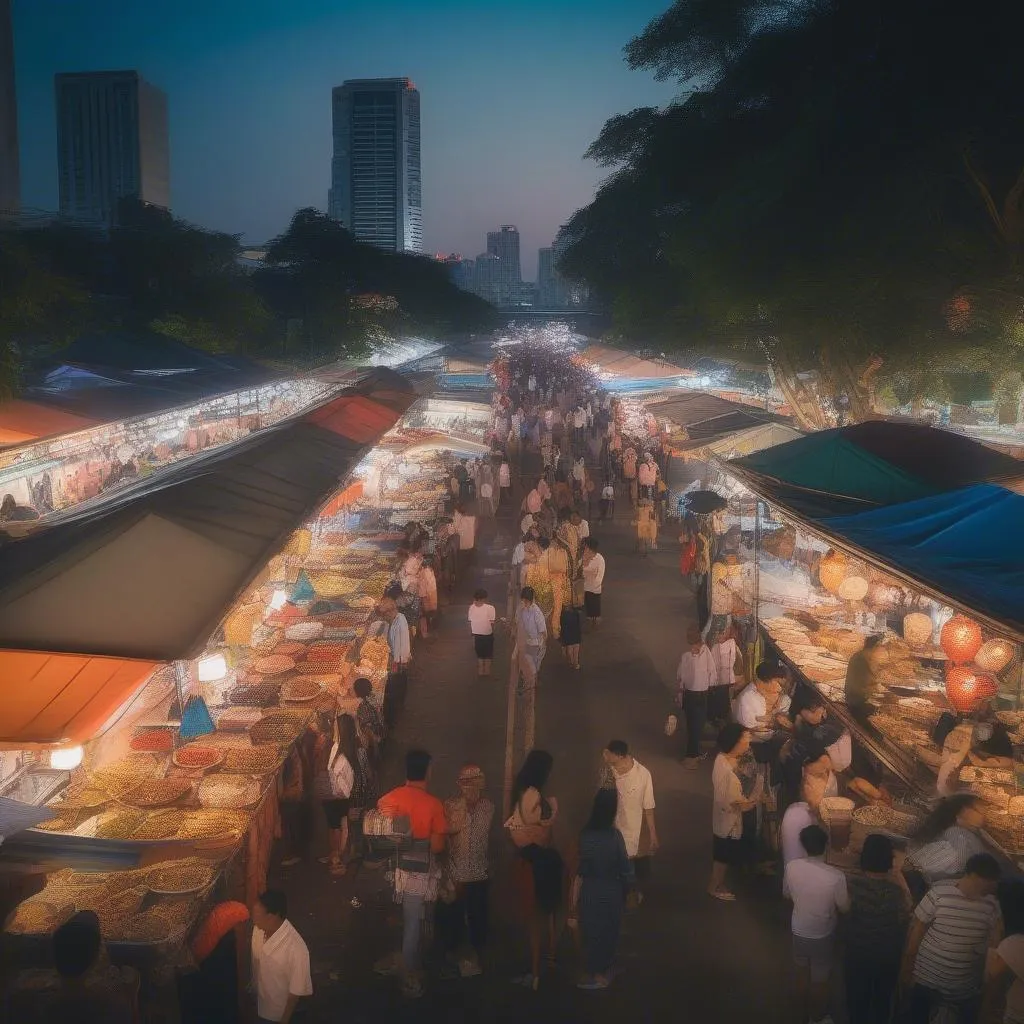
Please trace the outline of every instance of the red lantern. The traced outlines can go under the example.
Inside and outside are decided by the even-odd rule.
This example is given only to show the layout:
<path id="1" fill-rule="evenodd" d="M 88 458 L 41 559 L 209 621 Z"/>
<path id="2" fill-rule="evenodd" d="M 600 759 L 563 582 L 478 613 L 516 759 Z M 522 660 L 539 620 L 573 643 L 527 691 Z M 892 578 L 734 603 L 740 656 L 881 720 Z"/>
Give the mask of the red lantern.
<path id="1" fill-rule="evenodd" d="M 998 685 L 990 676 L 982 675 L 977 677 L 978 695 L 980 701 L 990 700 L 998 695 Z"/>
<path id="2" fill-rule="evenodd" d="M 946 678 L 946 694 L 951 707 L 956 711 L 962 713 L 970 713 L 981 700 L 982 682 L 983 677 L 979 677 L 971 668 L 964 666 L 953 666 L 947 669 Z"/>
<path id="3" fill-rule="evenodd" d="M 965 616 L 957 614 L 950 618 L 942 628 L 940 635 L 941 646 L 949 659 L 955 663 L 964 663 L 971 662 L 981 647 L 983 642 L 982 633 L 979 625 Z"/>

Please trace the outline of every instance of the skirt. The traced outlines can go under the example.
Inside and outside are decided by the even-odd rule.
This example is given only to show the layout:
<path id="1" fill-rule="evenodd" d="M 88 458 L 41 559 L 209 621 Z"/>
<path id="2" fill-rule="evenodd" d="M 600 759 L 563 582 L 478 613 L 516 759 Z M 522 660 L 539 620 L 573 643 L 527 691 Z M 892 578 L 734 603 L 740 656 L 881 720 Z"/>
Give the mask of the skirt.
<path id="1" fill-rule="evenodd" d="M 602 595 L 585 590 L 584 597 L 584 605 L 586 613 L 589 618 L 599 618 L 601 615 L 601 603 Z"/>
<path id="2" fill-rule="evenodd" d="M 493 659 L 494 645 L 494 633 L 486 635 L 474 634 L 474 645 L 476 657 L 481 660 L 489 660 Z"/>

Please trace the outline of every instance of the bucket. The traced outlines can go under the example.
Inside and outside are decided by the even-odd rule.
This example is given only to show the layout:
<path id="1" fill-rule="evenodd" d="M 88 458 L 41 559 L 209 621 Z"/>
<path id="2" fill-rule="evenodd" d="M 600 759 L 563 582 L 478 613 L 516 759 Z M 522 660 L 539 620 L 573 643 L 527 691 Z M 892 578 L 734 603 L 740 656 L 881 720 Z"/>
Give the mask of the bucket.
<path id="1" fill-rule="evenodd" d="M 849 846 L 851 835 L 852 816 L 855 805 L 854 800 L 844 797 L 823 797 L 820 803 L 819 815 L 829 831 L 830 845 L 837 851 L 845 850 Z"/>

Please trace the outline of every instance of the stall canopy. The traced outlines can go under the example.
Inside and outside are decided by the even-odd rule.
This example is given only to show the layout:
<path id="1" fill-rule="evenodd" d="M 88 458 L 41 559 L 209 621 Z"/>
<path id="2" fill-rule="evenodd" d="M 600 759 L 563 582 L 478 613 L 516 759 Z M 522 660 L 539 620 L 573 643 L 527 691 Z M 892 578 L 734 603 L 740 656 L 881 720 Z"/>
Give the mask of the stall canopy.
<path id="1" fill-rule="evenodd" d="M 684 392 L 676 396 L 647 403 L 648 410 L 656 417 L 668 419 L 689 431 L 692 426 L 718 420 L 728 416 L 742 416 L 747 417 L 737 430 L 757 423 L 777 419 L 771 414 L 756 407 L 732 401 L 704 392 Z"/>
<path id="2" fill-rule="evenodd" d="M 0 648 L 164 661 L 195 656 L 223 616 L 291 533 L 338 489 L 341 480 L 380 433 L 395 423 L 416 397 L 399 376 L 387 370 L 376 370 L 355 388 L 312 413 L 287 422 L 235 445 L 193 460 L 149 490 L 130 488 L 97 510 L 67 516 L 26 539 L 6 546 L 0 564 Z"/>
<path id="3" fill-rule="evenodd" d="M 768 501 L 802 515 L 817 518 L 847 514 L 880 505 L 898 504 L 983 481 L 1009 482 L 1024 475 L 1024 465 L 958 434 L 916 424 L 875 421 L 850 427 L 817 432 L 729 463 L 729 470 Z"/>
<path id="4" fill-rule="evenodd" d="M 72 433 L 93 427 L 97 421 L 77 414 L 36 402 L 21 400 L 13 400 L 0 404 L 0 446 L 18 445 L 61 434 Z"/>
<path id="5" fill-rule="evenodd" d="M 848 516 L 825 519 L 819 525 L 822 533 L 884 568 L 904 576 L 933 595 L 986 618 L 995 626 L 1024 639 L 1024 497 L 992 484 L 981 484 L 909 502 Z"/>
<path id="6" fill-rule="evenodd" d="M 642 379 L 676 378 L 682 376 L 693 377 L 695 372 L 664 361 L 644 359 L 633 353 L 600 345 L 590 345 L 579 354 L 586 360 L 597 365 L 600 371 L 622 377 Z"/>
<path id="7" fill-rule="evenodd" d="M 797 439 L 802 436 L 801 431 L 781 423 L 762 423 L 703 443 L 702 448 L 706 455 L 723 459 L 737 458 Z"/>
<path id="8" fill-rule="evenodd" d="M 148 661 L 2 650 L 0 656 L 4 682 L 0 688 L 0 745 L 22 746 L 39 743 L 82 742 L 92 738 L 118 708 L 155 669 L 156 663 Z"/>

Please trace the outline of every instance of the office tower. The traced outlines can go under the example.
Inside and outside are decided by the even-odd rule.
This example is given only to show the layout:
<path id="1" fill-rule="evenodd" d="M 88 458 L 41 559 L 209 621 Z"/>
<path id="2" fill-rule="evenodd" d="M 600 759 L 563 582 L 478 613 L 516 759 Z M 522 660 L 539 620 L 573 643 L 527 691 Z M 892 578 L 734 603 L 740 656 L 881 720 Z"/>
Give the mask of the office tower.
<path id="1" fill-rule="evenodd" d="M 145 203 L 169 209 L 170 205 L 168 112 L 166 95 L 133 71 L 58 74 L 55 79 L 57 120 L 59 202 L 61 215 L 108 225 L 115 223 L 120 199 L 135 198 Z"/>
<path id="2" fill-rule="evenodd" d="M 10 0 L 0 0 L 0 212 L 20 209 L 20 176 L 12 21 Z"/>
<path id="3" fill-rule="evenodd" d="M 504 278 L 502 262 L 499 256 L 488 252 L 479 254 L 475 261 L 473 284 L 473 290 L 478 296 L 495 305 L 505 304 L 509 301 L 503 290 Z"/>
<path id="4" fill-rule="evenodd" d="M 422 252 L 422 202 L 420 148 L 420 94 L 407 78 L 348 80 L 332 91 L 334 145 L 328 206 L 330 216 L 361 240 L 390 251 Z"/>
<path id="5" fill-rule="evenodd" d="M 490 256 L 497 257 L 499 263 L 494 269 L 497 275 L 498 299 L 499 304 L 513 304 L 519 302 L 522 284 L 520 254 L 520 236 L 517 228 L 512 225 L 502 225 L 499 230 L 487 233 L 487 251 Z"/>

